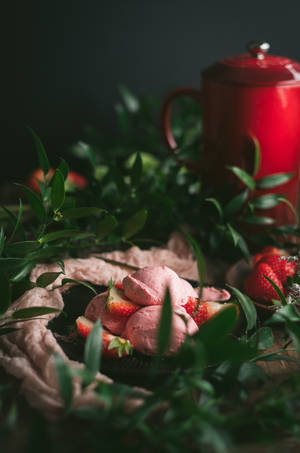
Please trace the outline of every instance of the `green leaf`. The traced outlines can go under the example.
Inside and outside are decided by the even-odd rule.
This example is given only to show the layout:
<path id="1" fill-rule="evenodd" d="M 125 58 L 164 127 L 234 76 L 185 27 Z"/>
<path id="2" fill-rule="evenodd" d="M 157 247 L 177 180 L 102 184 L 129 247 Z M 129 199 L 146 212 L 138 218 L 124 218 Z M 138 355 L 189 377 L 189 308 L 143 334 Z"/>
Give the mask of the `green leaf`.
<path id="1" fill-rule="evenodd" d="M 62 280 L 62 282 L 61 286 L 64 286 L 66 284 L 71 283 L 73 284 L 80 285 L 84 286 L 88 288 L 96 295 L 97 295 L 97 292 L 94 287 L 90 284 L 86 282 L 76 280 L 68 278 L 66 278 Z"/>
<path id="2" fill-rule="evenodd" d="M 259 329 L 249 338 L 249 343 L 254 347 L 255 347 L 259 350 L 264 350 L 269 348 L 273 345 L 274 341 L 274 338 L 272 330 L 270 327 L 263 327 Z"/>
<path id="3" fill-rule="evenodd" d="M 44 206 L 40 197 L 30 189 L 27 187 L 21 184 L 16 183 L 16 185 L 22 188 L 25 192 L 27 200 L 31 207 L 33 212 L 37 217 L 41 223 L 44 223 L 46 219 L 46 211 Z"/>
<path id="4" fill-rule="evenodd" d="M 115 106 L 115 109 L 117 114 L 117 118 L 120 130 L 121 130 L 124 135 L 128 132 L 130 126 L 129 115 L 125 108 L 121 103 L 117 103 Z"/>
<path id="5" fill-rule="evenodd" d="M 217 199 L 213 198 L 206 198 L 207 203 L 208 202 L 211 202 L 216 208 L 219 215 L 222 220 L 223 217 L 223 210 L 221 206 L 221 205 Z"/>
<path id="6" fill-rule="evenodd" d="M 69 173 L 69 167 L 67 162 L 62 158 L 60 158 L 60 163 L 58 167 L 58 168 L 62 174 L 65 181 L 66 181 L 67 178 Z"/>
<path id="7" fill-rule="evenodd" d="M 227 223 L 226 225 L 231 236 L 235 247 L 236 246 L 237 246 L 239 242 L 240 238 L 240 234 L 233 228 L 231 224 Z"/>
<path id="8" fill-rule="evenodd" d="M 256 137 L 252 136 L 251 136 L 254 146 L 254 163 L 253 176 L 255 176 L 258 172 L 260 167 L 261 161 L 261 152 L 260 145 Z"/>
<path id="9" fill-rule="evenodd" d="M 286 204 L 290 209 L 293 213 L 295 217 L 295 222 L 298 226 L 299 221 L 299 217 L 297 212 L 295 208 L 291 202 L 284 196 L 279 196 L 278 198 L 280 202 L 282 202 Z"/>
<path id="10" fill-rule="evenodd" d="M 6 250 L 7 253 L 13 256 L 17 255 L 25 255 L 41 247 L 40 243 L 36 241 L 22 241 L 20 242 L 16 242 L 7 245 Z"/>
<path id="11" fill-rule="evenodd" d="M 201 291 L 205 281 L 205 261 L 203 253 L 198 243 L 189 233 L 185 232 L 184 233 L 192 247 L 193 247 L 197 262 L 197 266 L 199 282 L 199 285 L 201 289 Z"/>
<path id="12" fill-rule="evenodd" d="M 246 330 L 250 330 L 255 327 L 257 319 L 257 314 L 255 306 L 251 299 L 236 288 L 229 285 L 227 285 L 231 290 L 233 294 L 236 298 L 240 305 L 246 318 L 247 323 L 247 327 Z"/>
<path id="13" fill-rule="evenodd" d="M 246 260 L 247 262 L 249 259 L 250 252 L 247 243 L 244 238 L 240 235 L 239 239 L 238 244 L 237 243 L 239 249 L 240 249 Z"/>
<path id="14" fill-rule="evenodd" d="M 143 165 L 140 153 L 136 153 L 136 157 L 132 167 L 130 176 L 131 178 L 131 183 L 133 187 L 137 188 L 140 184 L 142 176 L 143 170 Z"/>
<path id="15" fill-rule="evenodd" d="M 170 296 L 168 287 L 167 289 L 161 311 L 161 315 L 158 332 L 157 345 L 157 352 L 158 356 L 162 356 L 166 351 L 170 342 L 172 327 L 172 309 Z"/>
<path id="16" fill-rule="evenodd" d="M 251 176 L 243 170 L 241 168 L 234 166 L 229 166 L 225 167 L 227 168 L 233 172 L 250 190 L 254 190 L 255 186 L 255 182 L 252 176 Z"/>
<path id="17" fill-rule="evenodd" d="M 0 315 L 4 313 L 5 313 L 9 306 L 11 301 L 11 290 L 10 283 L 5 273 L 1 271 L 0 272 L 0 296 L 1 294 L 0 301 Z"/>
<path id="18" fill-rule="evenodd" d="M 36 281 L 36 285 L 39 287 L 45 288 L 46 287 L 50 284 L 54 282 L 58 277 L 58 276 L 62 274 L 62 272 L 45 272 L 38 277 Z"/>
<path id="19" fill-rule="evenodd" d="M 26 240 L 26 235 L 23 227 L 18 219 L 20 217 L 21 219 L 20 212 L 20 207 L 19 209 L 19 213 L 18 218 L 15 215 L 11 210 L 3 206 L 2 208 L 6 213 L 8 215 L 13 228 L 13 233 L 8 241 L 8 242 L 11 241 L 16 232 L 21 240 Z M 21 209 L 21 216 L 22 214 L 22 207 Z M 20 202 L 21 204 L 21 199 Z"/>
<path id="20" fill-rule="evenodd" d="M 201 340 L 207 348 L 211 344 L 213 344 L 217 340 L 218 342 L 231 333 L 236 323 L 237 319 L 237 312 L 236 307 L 232 304 L 224 304 L 224 308 L 221 309 L 215 316 L 208 320 L 205 324 L 201 325 L 201 328 L 193 337 Z M 217 339 L 216 336 L 216 332 L 218 332 Z"/>
<path id="21" fill-rule="evenodd" d="M 54 313 L 58 313 L 62 311 L 60 310 L 55 308 L 42 306 L 38 306 L 34 307 L 31 307 L 17 310 L 12 314 L 12 318 L 15 319 L 23 319 L 36 317 Z"/>
<path id="22" fill-rule="evenodd" d="M 239 370 L 237 378 L 238 381 L 244 383 L 242 384 L 247 384 L 259 381 L 266 381 L 267 379 L 267 375 L 263 369 L 259 366 L 252 362 L 246 362 L 244 363 L 243 363 Z"/>
<path id="23" fill-rule="evenodd" d="M 13 270 L 19 267 L 24 261 L 22 258 L 0 258 L 0 270 L 8 271 Z"/>
<path id="24" fill-rule="evenodd" d="M 65 252 L 65 248 L 64 248 L 57 246 L 49 246 L 42 248 L 34 252 L 32 252 L 26 256 L 26 260 L 29 261 L 45 259 L 49 257 L 53 258 Z"/>
<path id="25" fill-rule="evenodd" d="M 64 229 L 66 230 L 61 230 L 49 233 L 41 237 L 38 241 L 42 244 L 54 241 L 58 239 L 67 238 L 75 236 L 79 234 L 79 231 L 75 229 Z"/>
<path id="26" fill-rule="evenodd" d="M 22 218 L 23 208 L 22 201 L 20 198 L 19 203 L 19 208 L 18 217 L 17 217 L 15 225 L 11 235 L 8 241 L 9 242 L 11 242 L 14 237 L 20 226 L 21 218 Z M 22 230 L 21 234 L 22 234 L 22 232 L 24 237 L 24 233 Z"/>
<path id="27" fill-rule="evenodd" d="M 279 297 L 281 301 L 282 305 L 287 305 L 287 302 L 284 295 L 277 285 L 268 277 L 265 275 L 264 274 L 264 278 L 269 281 L 269 282 L 272 286 L 276 292 Z"/>
<path id="28" fill-rule="evenodd" d="M 36 150 L 37 152 L 39 165 L 43 171 L 45 175 L 49 172 L 50 168 L 50 166 L 46 152 L 42 143 L 40 139 L 36 133 L 29 127 L 30 128 L 28 128 L 32 135 L 35 143 Z"/>
<path id="29" fill-rule="evenodd" d="M 132 113 L 137 113 L 139 110 L 140 106 L 138 98 L 131 93 L 128 88 L 124 86 L 120 86 L 119 89 L 122 96 L 123 101 L 128 111 Z"/>
<path id="30" fill-rule="evenodd" d="M 294 175 L 293 171 L 289 173 L 277 173 L 267 176 L 256 181 L 256 187 L 262 189 L 273 188 L 281 185 L 287 182 L 294 176 Z"/>
<path id="31" fill-rule="evenodd" d="M 267 209 L 272 208 L 276 206 L 280 203 L 280 199 L 281 197 L 276 194 L 267 194 L 256 198 L 252 200 L 253 206 L 258 209 Z"/>
<path id="32" fill-rule="evenodd" d="M 107 236 L 115 229 L 118 224 L 118 223 L 115 217 L 111 215 L 107 215 L 104 219 L 99 222 L 97 226 L 97 238 L 100 240 Z"/>
<path id="33" fill-rule="evenodd" d="M 106 210 L 100 208 L 94 207 L 80 207 L 78 208 L 73 208 L 67 209 L 63 211 L 62 212 L 63 217 L 67 219 L 75 219 L 97 214 L 105 211 Z"/>
<path id="34" fill-rule="evenodd" d="M 64 177 L 62 173 L 59 169 L 56 169 L 55 173 L 53 177 L 51 189 L 51 203 L 53 211 L 56 212 L 60 209 L 64 202 L 65 198 L 65 188 Z"/>
<path id="35" fill-rule="evenodd" d="M 233 198 L 225 205 L 224 210 L 224 215 L 226 218 L 230 218 L 240 210 L 247 199 L 250 190 L 246 189 Z"/>
<path id="36" fill-rule="evenodd" d="M 0 257 L 1 257 L 5 244 L 5 236 L 3 227 L 1 227 L 0 234 Z"/>
<path id="37" fill-rule="evenodd" d="M 251 215 L 243 218 L 243 222 L 250 223 L 248 224 L 266 225 L 270 225 L 274 223 L 275 221 L 273 218 L 260 216 Z"/>
<path id="38" fill-rule="evenodd" d="M 147 219 L 148 211 L 144 209 L 143 209 L 137 212 L 136 212 L 136 213 L 126 221 L 123 227 L 123 237 L 124 239 L 128 239 L 133 236 L 137 233 L 143 228 L 145 224 Z"/>
<path id="39" fill-rule="evenodd" d="M 84 362 L 87 369 L 91 372 L 92 376 L 96 375 L 100 368 L 101 357 L 102 337 L 102 328 L 99 318 L 94 324 L 93 328 L 88 336 L 85 344 L 84 355 Z"/>
<path id="40" fill-rule="evenodd" d="M 25 260 L 24 265 L 16 274 L 14 274 L 11 278 L 10 276 L 10 281 L 14 283 L 16 283 L 22 281 L 31 271 L 35 266 L 37 264 L 34 262 L 26 262 Z"/>
<path id="41" fill-rule="evenodd" d="M 60 395 L 64 403 L 65 407 L 65 412 L 69 412 L 71 408 L 73 396 L 73 388 L 71 371 L 67 364 L 61 356 L 55 353 L 53 353 L 54 362 L 60 391 Z"/>

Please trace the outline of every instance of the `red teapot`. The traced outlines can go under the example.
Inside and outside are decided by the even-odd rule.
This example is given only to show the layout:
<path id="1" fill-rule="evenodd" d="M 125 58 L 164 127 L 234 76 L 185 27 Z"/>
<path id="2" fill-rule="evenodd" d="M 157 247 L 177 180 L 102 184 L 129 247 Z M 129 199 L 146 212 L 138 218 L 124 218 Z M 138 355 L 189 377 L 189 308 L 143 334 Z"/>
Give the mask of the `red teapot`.
<path id="1" fill-rule="evenodd" d="M 202 71 L 202 86 L 200 90 L 189 88 L 180 88 L 170 93 L 166 98 L 161 111 L 161 121 L 162 131 L 169 150 L 175 155 L 178 150 L 177 145 L 172 133 L 170 119 L 174 100 L 179 96 L 190 96 L 202 105 L 203 113 L 202 123 L 203 137 L 203 146 L 201 162 L 193 163 L 189 162 L 188 166 L 199 171 L 217 186 L 228 183 L 233 176 L 226 166 L 237 166 L 253 174 L 254 153 L 248 151 L 257 139 L 261 152 L 261 161 L 258 170 L 254 175 L 255 181 L 271 174 L 292 172 L 293 176 L 290 180 L 272 189 L 261 189 L 254 195 L 260 195 L 271 192 L 285 195 L 296 210 L 298 199 L 300 151 L 300 64 L 290 59 L 284 57 L 268 54 L 270 45 L 265 42 L 248 44 L 248 53 L 224 59 Z M 275 207 L 261 212 L 275 219 L 276 225 L 295 224 L 295 216 L 290 208 L 283 202 Z"/>

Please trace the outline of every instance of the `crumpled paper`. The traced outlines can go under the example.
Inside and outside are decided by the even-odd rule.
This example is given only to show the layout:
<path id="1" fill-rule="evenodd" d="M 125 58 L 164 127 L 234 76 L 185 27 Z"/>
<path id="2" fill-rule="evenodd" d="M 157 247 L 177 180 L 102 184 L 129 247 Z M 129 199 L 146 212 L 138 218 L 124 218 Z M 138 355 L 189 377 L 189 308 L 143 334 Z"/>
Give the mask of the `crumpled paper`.
<path id="1" fill-rule="evenodd" d="M 55 419 L 62 414 L 63 404 L 59 392 L 59 388 L 53 358 L 53 352 L 60 355 L 68 364 L 74 367 L 83 367 L 81 363 L 69 359 L 64 352 L 47 326 L 50 320 L 58 314 L 48 314 L 32 320 L 16 324 L 19 330 L 0 337 L 0 364 L 7 372 L 20 379 L 22 391 L 29 404 L 39 410 L 49 419 Z M 58 289 L 52 289 L 59 285 L 62 278 L 69 278 L 82 281 L 86 281 L 99 285 L 108 285 L 111 278 L 115 281 L 121 281 L 125 276 L 135 271 L 126 267 L 108 263 L 98 258 L 102 257 L 139 267 L 151 265 L 167 265 L 182 277 L 197 280 L 197 266 L 187 244 L 179 234 L 173 234 L 165 248 L 154 247 L 149 250 L 142 250 L 135 245 L 126 251 L 116 251 L 83 259 L 64 259 L 65 275 L 60 276 L 54 283 L 45 288 L 34 288 L 26 292 L 10 306 L 3 318 L 10 317 L 14 311 L 24 308 L 38 306 L 44 306 L 56 308 L 62 310 L 64 306 L 62 292 L 66 290 L 68 285 Z M 84 405 L 101 405 L 94 389 L 96 382 L 83 390 L 80 381 L 77 377 L 74 381 L 74 391 L 73 406 L 78 407 Z M 57 264 L 38 264 L 31 273 L 30 280 L 35 281 L 41 273 L 62 270 Z M 129 412 L 143 403 L 143 396 L 148 394 L 147 390 L 139 389 L 142 398 L 131 399 L 124 402 Z M 96 381 L 111 383 L 111 379 L 99 372 L 96 377 Z"/>

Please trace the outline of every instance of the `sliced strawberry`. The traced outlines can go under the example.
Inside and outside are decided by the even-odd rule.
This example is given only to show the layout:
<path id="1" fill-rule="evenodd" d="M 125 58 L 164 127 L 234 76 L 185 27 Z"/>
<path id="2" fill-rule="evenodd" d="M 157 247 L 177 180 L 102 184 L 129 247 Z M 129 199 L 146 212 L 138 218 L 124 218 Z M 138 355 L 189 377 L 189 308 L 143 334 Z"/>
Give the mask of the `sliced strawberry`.
<path id="1" fill-rule="evenodd" d="M 124 287 L 122 282 L 118 283 L 115 283 L 114 286 L 122 290 L 124 290 Z"/>
<path id="2" fill-rule="evenodd" d="M 269 265 L 273 270 L 276 274 L 279 279 L 282 283 L 285 283 L 288 276 L 292 277 L 295 275 L 296 269 L 296 264 L 293 262 L 288 262 L 288 261 L 284 259 L 280 259 L 280 255 L 267 255 L 262 257 L 259 263 L 263 262 L 269 264 Z"/>
<path id="3" fill-rule="evenodd" d="M 102 328 L 102 354 L 104 357 L 117 358 L 123 357 L 129 355 L 132 351 L 132 347 L 131 343 L 127 339 L 113 335 L 106 329 Z M 93 322 L 82 316 L 79 316 L 76 320 L 78 334 L 84 338 L 87 338 L 94 324 Z"/>
<path id="4" fill-rule="evenodd" d="M 94 322 L 90 321 L 90 320 L 83 316 L 81 316 L 76 319 L 76 324 L 78 333 L 81 337 L 86 338 L 87 338 L 94 324 Z"/>
<path id="5" fill-rule="evenodd" d="M 189 297 L 188 301 L 183 306 L 187 312 L 194 320 L 198 326 L 198 327 L 207 321 L 213 316 L 225 305 L 217 302 L 205 301 L 200 301 L 194 297 Z"/>
<path id="6" fill-rule="evenodd" d="M 141 307 L 128 299 L 124 294 L 123 290 L 115 285 L 109 289 L 107 298 L 107 302 L 106 306 L 109 313 L 113 315 L 124 317 L 128 317 L 136 311 Z"/>
<path id="7" fill-rule="evenodd" d="M 279 297 L 271 284 L 264 276 L 265 275 L 274 282 L 283 293 L 284 291 L 283 286 L 281 282 L 276 273 L 268 263 L 263 262 L 259 262 L 250 274 L 245 281 L 244 286 L 245 293 L 252 298 L 258 301 L 271 302 L 272 299 L 278 300 L 278 296 Z"/>
<path id="8" fill-rule="evenodd" d="M 121 337 L 115 336 L 106 330 L 104 330 L 102 338 L 102 352 L 103 356 L 113 358 L 119 358 L 127 356 L 131 353 L 133 348 L 129 340 Z"/>

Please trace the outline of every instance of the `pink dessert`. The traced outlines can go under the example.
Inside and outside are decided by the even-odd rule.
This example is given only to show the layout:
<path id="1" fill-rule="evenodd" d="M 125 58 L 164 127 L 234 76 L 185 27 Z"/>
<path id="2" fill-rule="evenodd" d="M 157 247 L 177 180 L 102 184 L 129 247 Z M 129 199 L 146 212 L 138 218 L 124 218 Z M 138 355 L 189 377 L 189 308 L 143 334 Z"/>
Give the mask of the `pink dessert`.
<path id="1" fill-rule="evenodd" d="M 193 287 L 185 280 L 181 278 L 172 270 L 166 266 L 150 266 L 142 269 L 124 278 L 123 283 L 125 295 L 131 300 L 142 305 L 162 305 L 167 287 L 169 288 L 172 305 L 183 305 L 190 296 L 197 297 L 197 293 Z"/>
<path id="2" fill-rule="evenodd" d="M 127 322 L 123 337 L 128 339 L 134 348 L 140 352 L 147 355 L 154 355 L 157 350 L 157 344 L 158 332 L 161 315 L 161 306 L 153 305 L 151 306 L 145 306 L 133 314 Z M 187 334 L 192 335 L 198 331 L 198 327 L 194 321 L 186 312 L 182 307 L 178 306 L 173 310 L 172 319 L 172 331 L 168 347 L 164 354 L 169 355 L 175 353 L 180 347 L 184 341 Z"/>
<path id="3" fill-rule="evenodd" d="M 124 330 L 128 319 L 123 316 L 111 315 L 107 309 L 106 304 L 108 293 L 107 291 L 94 297 L 88 305 L 85 311 L 84 316 L 88 319 L 95 322 L 99 318 L 103 326 L 105 327 L 111 332 L 116 335 L 120 335 Z"/>
<path id="4" fill-rule="evenodd" d="M 220 290 L 213 287 L 204 288 L 201 300 L 206 300 L 199 305 L 197 292 L 188 282 L 181 278 L 172 270 L 166 266 L 148 266 L 123 279 L 123 285 L 117 285 L 110 290 L 98 295 L 92 299 L 85 311 L 85 316 L 88 320 L 95 321 L 100 318 L 103 326 L 115 335 L 122 335 L 122 338 L 128 340 L 135 349 L 144 354 L 151 355 L 156 354 L 158 333 L 160 323 L 162 306 L 167 288 L 169 289 L 172 308 L 172 330 L 169 345 L 165 354 L 173 354 L 180 348 L 187 335 L 192 335 L 196 333 L 200 326 L 221 309 L 223 305 L 217 302 L 229 299 L 231 295 L 225 290 Z"/>

